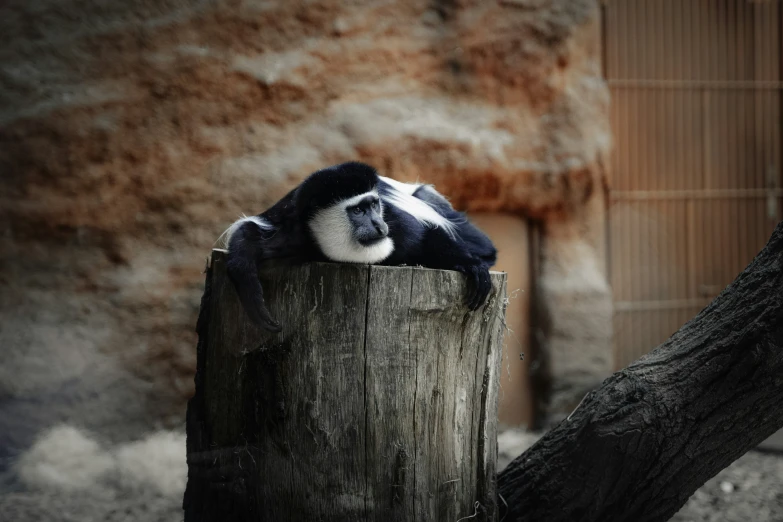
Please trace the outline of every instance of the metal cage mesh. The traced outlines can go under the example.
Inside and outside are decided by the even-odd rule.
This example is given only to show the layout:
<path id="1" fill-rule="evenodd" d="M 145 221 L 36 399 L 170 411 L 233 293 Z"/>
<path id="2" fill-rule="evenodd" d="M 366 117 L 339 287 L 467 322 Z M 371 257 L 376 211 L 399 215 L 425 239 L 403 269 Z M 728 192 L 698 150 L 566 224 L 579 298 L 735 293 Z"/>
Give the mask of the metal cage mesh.
<path id="1" fill-rule="evenodd" d="M 777 1 L 719 0 L 609 0 L 602 5 L 604 73 L 612 93 L 611 123 L 615 141 L 610 171 L 611 199 L 608 227 L 608 260 L 615 307 L 615 366 L 621 368 L 665 340 L 731 282 L 761 248 L 780 218 L 781 104 L 781 7 Z"/>

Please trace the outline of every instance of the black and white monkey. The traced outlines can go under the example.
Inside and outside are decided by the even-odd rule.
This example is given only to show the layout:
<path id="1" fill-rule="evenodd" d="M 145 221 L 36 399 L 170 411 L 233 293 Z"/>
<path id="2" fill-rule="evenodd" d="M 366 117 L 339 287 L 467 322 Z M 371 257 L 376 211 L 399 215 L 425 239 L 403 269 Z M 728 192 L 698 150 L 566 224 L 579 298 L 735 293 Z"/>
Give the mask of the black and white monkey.
<path id="1" fill-rule="evenodd" d="M 316 171 L 271 208 L 256 216 L 243 218 L 233 223 L 225 233 L 227 248 L 227 274 L 236 289 L 242 305 L 254 323 L 272 332 L 281 331 L 280 325 L 271 315 L 264 301 L 263 291 L 257 274 L 260 262 L 271 259 L 292 258 L 300 262 L 321 261 L 389 265 L 420 265 L 428 268 L 454 270 L 467 275 L 470 283 L 467 305 L 472 310 L 480 308 L 492 288 L 488 270 L 496 262 L 496 250 L 489 238 L 469 222 L 463 213 L 455 211 L 445 198 L 429 185 L 402 183 L 379 175 L 373 167 L 359 162 L 348 162 Z"/>

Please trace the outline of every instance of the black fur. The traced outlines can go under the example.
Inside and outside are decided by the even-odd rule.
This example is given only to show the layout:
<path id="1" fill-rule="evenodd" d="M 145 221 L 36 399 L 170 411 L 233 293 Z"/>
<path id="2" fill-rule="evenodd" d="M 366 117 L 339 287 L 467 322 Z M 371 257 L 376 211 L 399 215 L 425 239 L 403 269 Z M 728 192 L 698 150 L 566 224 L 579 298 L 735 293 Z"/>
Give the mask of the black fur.
<path id="1" fill-rule="evenodd" d="M 322 169 L 312 174 L 301 184 L 268 210 L 257 216 L 271 226 L 266 230 L 251 222 L 243 223 L 231 236 L 228 247 L 227 272 L 249 317 L 257 324 L 273 332 L 281 331 L 279 323 L 273 319 L 266 306 L 257 273 L 261 261 L 286 257 L 298 262 L 315 261 L 328 261 L 317 245 L 307 224 L 316 211 L 377 188 L 382 201 L 393 189 L 381 179 L 371 166 L 356 161 Z M 420 265 L 428 268 L 454 270 L 464 273 L 472 283 L 467 302 L 468 307 L 473 311 L 483 304 L 492 288 L 488 270 L 496 262 L 496 250 L 488 237 L 470 223 L 464 214 L 454 210 L 446 199 L 429 187 L 422 186 L 412 195 L 426 203 L 455 224 L 454 237 L 445 230 L 421 224 L 409 214 L 388 203 L 383 205 L 383 217 L 395 247 L 390 256 L 378 264 L 385 265 Z"/>
<path id="2" fill-rule="evenodd" d="M 296 196 L 296 204 L 299 211 L 300 218 L 304 221 L 308 220 L 317 210 L 326 208 L 338 202 L 372 190 L 378 183 L 378 175 L 373 167 L 359 162 L 349 162 L 322 169 L 313 173 L 295 190 Z"/>

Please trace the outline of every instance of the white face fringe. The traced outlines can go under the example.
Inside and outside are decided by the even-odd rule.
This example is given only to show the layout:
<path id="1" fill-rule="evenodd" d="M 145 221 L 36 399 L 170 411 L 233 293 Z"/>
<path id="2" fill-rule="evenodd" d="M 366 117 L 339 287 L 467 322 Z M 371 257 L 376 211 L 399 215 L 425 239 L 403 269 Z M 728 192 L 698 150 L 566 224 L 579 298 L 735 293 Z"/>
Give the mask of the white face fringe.
<path id="1" fill-rule="evenodd" d="M 368 246 L 361 245 L 353 236 L 353 228 L 346 214 L 346 208 L 355 205 L 368 196 L 372 195 L 378 197 L 377 192 L 373 191 L 359 195 L 317 212 L 309 222 L 309 226 L 318 245 L 325 256 L 332 261 L 365 264 L 371 264 L 380 262 L 387 258 L 394 250 L 394 244 L 391 238 L 387 237 L 372 245 Z"/>

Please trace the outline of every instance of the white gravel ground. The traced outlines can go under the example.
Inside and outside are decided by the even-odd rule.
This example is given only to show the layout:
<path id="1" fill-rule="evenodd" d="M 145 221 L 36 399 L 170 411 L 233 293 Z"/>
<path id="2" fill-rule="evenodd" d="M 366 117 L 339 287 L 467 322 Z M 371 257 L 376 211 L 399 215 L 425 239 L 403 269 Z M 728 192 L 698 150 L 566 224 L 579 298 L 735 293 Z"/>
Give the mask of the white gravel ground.
<path id="1" fill-rule="evenodd" d="M 60 425 L 44 432 L 29 449 L 20 456 L 9 470 L 0 476 L 0 519 L 15 522 L 178 522 L 184 518 L 181 507 L 186 478 L 184 434 L 168 431 L 153 432 L 141 440 L 114 446 L 102 445 L 88 433 L 68 425 Z"/>

